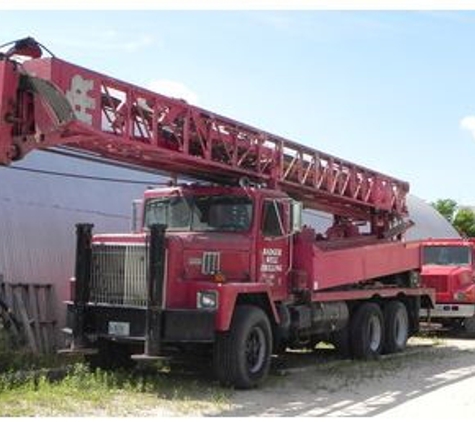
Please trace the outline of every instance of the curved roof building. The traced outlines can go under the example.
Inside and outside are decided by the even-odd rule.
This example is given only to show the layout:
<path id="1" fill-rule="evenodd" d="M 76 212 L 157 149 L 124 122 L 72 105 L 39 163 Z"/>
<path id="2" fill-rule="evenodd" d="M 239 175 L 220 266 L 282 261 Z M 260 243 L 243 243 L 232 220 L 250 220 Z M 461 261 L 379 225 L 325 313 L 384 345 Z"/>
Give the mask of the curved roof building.
<path id="1" fill-rule="evenodd" d="M 145 187 L 160 183 L 160 176 L 46 152 L 35 152 L 8 168 L 0 167 L 0 178 L 2 185 L 0 193 L 0 272 L 8 281 L 17 282 L 54 283 L 59 299 L 66 299 L 68 295 L 68 281 L 74 270 L 75 224 L 79 222 L 95 223 L 95 232 L 127 232 L 131 229 L 132 200 L 140 198 Z M 412 240 L 430 237 L 458 237 L 457 233 L 449 223 L 429 205 L 420 199 L 410 196 L 408 203 L 411 217 L 416 224 L 407 234 L 407 238 Z M 325 214 L 311 212 L 305 217 L 323 231 L 332 222 Z"/>

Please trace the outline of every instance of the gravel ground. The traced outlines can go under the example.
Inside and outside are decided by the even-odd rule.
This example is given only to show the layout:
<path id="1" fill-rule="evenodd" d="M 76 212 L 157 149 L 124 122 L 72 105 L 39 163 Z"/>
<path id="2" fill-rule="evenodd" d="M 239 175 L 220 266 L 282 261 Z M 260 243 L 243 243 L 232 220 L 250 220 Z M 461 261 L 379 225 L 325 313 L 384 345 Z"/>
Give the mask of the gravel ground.
<path id="1" fill-rule="evenodd" d="M 407 419 L 440 419 L 445 420 L 472 419 L 475 412 L 475 339 L 451 338 L 417 338 L 411 340 L 409 349 L 402 354 L 389 356 L 373 362 L 354 362 L 334 359 L 330 350 L 319 350 L 301 355 L 289 353 L 273 370 L 270 379 L 258 390 L 236 391 L 231 395 L 228 410 L 207 413 L 222 416 L 322 416 L 326 417 L 349 416 Z"/>
<path id="2" fill-rule="evenodd" d="M 70 406 L 64 406 L 64 402 L 72 399 L 69 391 L 50 389 L 48 394 L 54 394 L 38 401 L 34 391 L 30 391 L 27 397 L 10 395 L 5 415 L 8 414 L 8 406 L 19 406 L 18 401 L 26 400 L 24 415 L 57 416 L 108 416 L 161 417 L 184 416 L 188 417 L 221 416 L 256 417 L 299 416 L 337 417 L 344 416 L 370 417 L 399 420 L 473 420 L 475 413 L 475 339 L 447 337 L 442 338 L 430 334 L 410 340 L 409 348 L 404 353 L 387 356 L 375 361 L 354 361 L 338 359 L 331 348 L 322 348 L 312 351 L 287 353 L 284 357 L 274 361 L 270 376 L 261 388 L 245 391 L 222 389 L 204 368 L 199 372 L 183 368 L 158 375 L 164 377 L 161 389 L 142 392 L 136 388 L 131 390 L 124 388 L 99 401 L 95 389 L 89 393 L 82 391 Z"/>

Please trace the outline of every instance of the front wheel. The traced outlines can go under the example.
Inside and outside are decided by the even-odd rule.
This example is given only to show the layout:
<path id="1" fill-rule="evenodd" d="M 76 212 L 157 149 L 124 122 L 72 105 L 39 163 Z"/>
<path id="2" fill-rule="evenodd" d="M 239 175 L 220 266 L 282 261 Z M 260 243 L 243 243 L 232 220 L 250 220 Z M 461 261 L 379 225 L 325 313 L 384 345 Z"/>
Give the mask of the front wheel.
<path id="1" fill-rule="evenodd" d="M 268 374 L 270 366 L 272 343 L 272 333 L 269 319 L 263 310 L 254 306 L 244 305 L 237 308 L 234 314 L 230 332 L 218 336 L 215 344 L 214 361 L 215 372 L 221 384 L 238 388 L 247 389 L 255 387 L 263 381 Z"/>

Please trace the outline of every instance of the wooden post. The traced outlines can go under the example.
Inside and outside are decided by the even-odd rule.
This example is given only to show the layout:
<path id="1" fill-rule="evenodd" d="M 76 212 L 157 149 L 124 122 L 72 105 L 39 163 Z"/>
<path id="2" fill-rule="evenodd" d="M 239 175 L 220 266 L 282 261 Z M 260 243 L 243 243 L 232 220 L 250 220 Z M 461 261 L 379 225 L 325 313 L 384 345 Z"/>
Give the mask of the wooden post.
<path id="1" fill-rule="evenodd" d="M 38 353 L 38 347 L 36 343 L 34 333 L 31 326 L 31 322 L 28 315 L 21 293 L 21 287 L 17 285 L 17 288 L 14 288 L 13 291 L 18 310 L 19 311 L 20 319 L 24 328 L 31 350 L 36 354 Z"/>
<path id="2" fill-rule="evenodd" d="M 42 336 L 40 324 L 40 314 L 38 304 L 38 299 L 37 295 L 38 291 L 36 286 L 32 285 L 27 285 L 26 289 L 29 294 L 29 302 L 30 306 L 29 306 L 31 314 L 33 321 L 34 330 L 36 341 L 37 346 L 40 353 L 44 353 L 45 351 L 44 343 L 42 340 Z"/>

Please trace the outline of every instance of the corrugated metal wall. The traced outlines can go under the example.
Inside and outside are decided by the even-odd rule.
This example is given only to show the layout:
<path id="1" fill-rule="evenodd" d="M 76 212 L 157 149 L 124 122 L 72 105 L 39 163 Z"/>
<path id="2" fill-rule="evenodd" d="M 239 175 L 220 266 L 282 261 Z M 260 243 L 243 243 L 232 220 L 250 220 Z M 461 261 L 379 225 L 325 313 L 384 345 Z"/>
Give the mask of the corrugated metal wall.
<path id="1" fill-rule="evenodd" d="M 0 194 L 0 273 L 4 275 L 6 280 L 16 282 L 54 283 L 61 299 L 66 299 L 68 288 L 68 281 L 73 273 L 74 265 L 75 235 L 75 224 L 79 222 L 95 223 L 95 232 L 126 232 L 130 230 L 132 201 L 141 197 L 144 189 L 152 183 L 135 184 L 101 181 L 31 172 L 24 169 L 45 170 L 51 172 L 143 181 L 159 180 L 157 176 L 44 152 L 36 152 L 9 168 L 0 168 L 1 189 Z"/>

